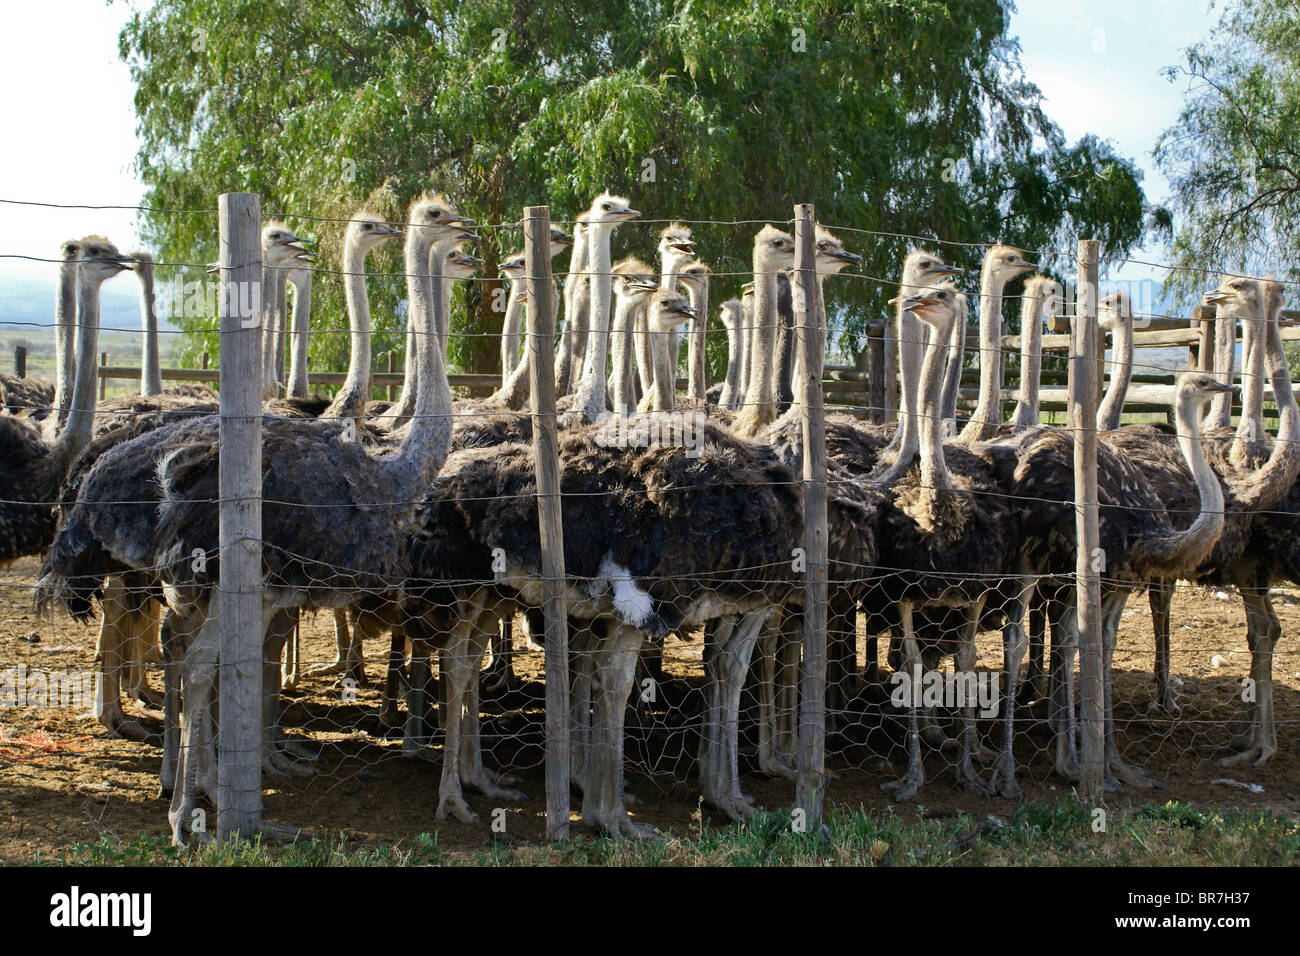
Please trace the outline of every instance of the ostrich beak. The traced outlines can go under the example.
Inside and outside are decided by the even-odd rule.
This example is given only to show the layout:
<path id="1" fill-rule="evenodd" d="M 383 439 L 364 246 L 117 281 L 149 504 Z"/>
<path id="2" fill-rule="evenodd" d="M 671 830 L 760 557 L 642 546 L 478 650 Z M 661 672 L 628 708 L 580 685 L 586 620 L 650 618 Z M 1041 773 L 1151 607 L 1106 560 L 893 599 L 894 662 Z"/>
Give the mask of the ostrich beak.
<path id="1" fill-rule="evenodd" d="M 477 221 L 471 218 L 457 215 L 456 219 L 448 220 L 448 224 L 457 225 L 468 228 L 477 226 Z"/>
<path id="2" fill-rule="evenodd" d="M 476 232 L 469 231 L 465 231 L 456 236 L 457 241 L 479 241 L 480 237 Z"/>
<path id="3" fill-rule="evenodd" d="M 1205 292 L 1203 297 L 1209 304 L 1217 304 L 1228 300 L 1234 297 L 1233 292 L 1216 288 Z"/>
<path id="4" fill-rule="evenodd" d="M 943 265 L 931 271 L 940 276 L 960 276 L 964 274 L 964 269 L 949 265 Z"/>
<path id="5" fill-rule="evenodd" d="M 903 299 L 901 303 L 902 307 L 905 311 L 914 312 L 919 311 L 936 304 L 937 300 L 930 296 L 924 295 L 911 295 Z"/>
<path id="6" fill-rule="evenodd" d="M 1234 396 L 1239 393 L 1239 387 L 1235 385 L 1226 383 L 1215 382 L 1213 384 L 1206 386 L 1206 390 L 1213 393 L 1219 393 L 1228 392 L 1233 394 Z"/>
<path id="7" fill-rule="evenodd" d="M 551 241 L 564 246 L 571 246 L 575 240 L 574 236 L 561 230 L 553 230 L 551 234 Z"/>
<path id="8" fill-rule="evenodd" d="M 220 269 L 220 264 L 218 260 L 207 264 L 205 268 L 205 272 L 210 275 L 219 273 Z"/>
<path id="9" fill-rule="evenodd" d="M 392 238 L 401 237 L 405 234 L 403 228 L 386 223 L 382 223 L 377 226 L 377 230 L 383 238 Z"/>
<path id="10" fill-rule="evenodd" d="M 625 220 L 635 218 L 641 215 L 640 211 L 630 208 L 628 208 L 619 214 L 620 218 Z"/>
<path id="11" fill-rule="evenodd" d="M 855 264 L 861 262 L 863 257 L 860 255 L 852 253 L 846 250 L 836 250 L 827 254 L 831 257 L 849 264 Z"/>

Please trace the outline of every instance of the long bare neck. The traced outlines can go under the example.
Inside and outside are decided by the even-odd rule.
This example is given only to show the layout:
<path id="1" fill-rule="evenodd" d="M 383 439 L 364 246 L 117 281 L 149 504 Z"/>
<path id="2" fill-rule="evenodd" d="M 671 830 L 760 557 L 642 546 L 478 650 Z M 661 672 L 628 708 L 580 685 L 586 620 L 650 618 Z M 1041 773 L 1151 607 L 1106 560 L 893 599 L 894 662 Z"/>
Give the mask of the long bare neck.
<path id="1" fill-rule="evenodd" d="M 738 409 L 743 407 L 752 377 L 752 360 L 754 341 L 754 326 L 755 322 L 752 296 L 742 300 L 739 335 L 741 361 L 740 362 L 740 375 L 735 403 Z"/>
<path id="2" fill-rule="evenodd" d="M 916 456 L 920 442 L 918 422 L 919 397 L 922 380 L 922 368 L 929 336 L 933 334 L 929 327 L 901 307 L 902 299 L 918 291 L 921 278 L 915 267 L 905 264 L 901 279 L 895 318 L 889 325 L 896 330 L 901 398 L 898 413 L 898 426 L 890 443 L 895 457 L 873 475 L 873 480 L 885 484 L 892 483 L 904 473 Z M 888 349 L 889 329 L 886 333 L 886 348 Z M 886 374 L 886 388 L 890 377 Z"/>
<path id="3" fill-rule="evenodd" d="M 366 252 L 359 243 L 348 243 L 344 257 L 345 289 L 350 336 L 349 366 L 344 385 L 322 417 L 338 417 L 357 418 L 362 415 L 370 394 L 371 354 L 371 317 L 368 298 L 365 266 Z"/>
<path id="4" fill-rule="evenodd" d="M 572 287 L 572 297 L 567 300 L 564 325 L 556 358 L 556 395 L 569 393 L 574 369 L 580 360 L 581 341 L 589 321 L 592 304 L 592 244 L 592 227 L 588 226 L 580 232 L 575 242 L 570 262 L 570 283 Z"/>
<path id="5" fill-rule="evenodd" d="M 965 296 L 960 294 L 957 298 L 958 310 L 949 341 L 947 366 L 945 372 L 940 413 L 942 425 L 946 434 L 955 435 L 957 401 L 959 396 L 961 375 L 963 365 L 967 323 L 968 319 L 968 304 Z"/>
<path id="6" fill-rule="evenodd" d="M 78 269 L 76 261 L 64 259 L 60 264 L 55 316 L 56 334 L 56 388 L 54 404 L 57 418 L 54 426 L 59 427 L 66 422 L 76 369 L 76 357 L 77 337 L 73 330 L 76 322 Z"/>
<path id="7" fill-rule="evenodd" d="M 629 415 L 636 404 L 633 389 L 633 364 L 632 347 L 633 327 L 638 309 L 638 300 L 631 296 L 617 295 L 612 327 L 611 342 L 613 373 L 611 396 L 613 411 L 620 415 Z"/>
<path id="8" fill-rule="evenodd" d="M 609 348 L 611 318 L 610 311 L 612 288 L 609 230 L 601 228 L 596 235 L 593 248 L 594 260 L 592 323 L 585 346 L 583 372 L 578 391 L 577 402 L 589 422 L 595 422 L 597 417 L 605 411 L 607 356 Z"/>
<path id="9" fill-rule="evenodd" d="M 1264 338 L 1256 347 L 1266 352 L 1270 378 L 1279 415 L 1278 431 L 1268 460 L 1254 472 L 1244 487 L 1239 486 L 1234 489 L 1238 505 L 1249 510 L 1266 510 L 1274 507 L 1289 493 L 1300 473 L 1300 420 L 1278 322 L 1282 305 L 1280 299 L 1272 304 Z"/>
<path id="10" fill-rule="evenodd" d="M 944 374 L 948 365 L 948 347 L 944 344 L 952 339 L 952 330 L 945 321 L 939 321 L 931 330 L 931 344 L 926 351 L 920 372 L 920 499 L 929 519 L 934 517 L 940 493 L 953 487 L 944 453 L 944 432 L 939 413 L 944 391 Z"/>
<path id="11" fill-rule="evenodd" d="M 1263 425 L 1263 395 L 1267 363 L 1266 358 L 1267 334 L 1264 328 L 1267 319 L 1262 310 L 1242 315 L 1243 380 L 1241 417 L 1230 452 L 1230 460 L 1240 468 L 1257 466 L 1262 459 L 1265 435 Z"/>
<path id="12" fill-rule="evenodd" d="M 311 269 L 304 269 L 294 285 L 295 291 L 292 328 L 293 338 L 293 348 L 291 352 L 288 396 L 295 398 L 306 398 L 308 393 L 309 342 L 312 276 Z M 363 392 L 362 406 L 369 393 L 369 336 L 367 336 L 365 349 L 367 367 L 366 386 Z M 367 327 L 369 328 L 369 306 L 363 277 L 361 292 Z M 356 343 L 354 338 L 352 345 L 352 355 L 356 355 Z M 351 303 L 351 292 L 347 296 Z"/>
<path id="13" fill-rule="evenodd" d="M 90 440 L 94 423 L 97 377 L 96 353 L 100 318 L 100 282 L 83 274 L 78 276 L 76 332 L 77 362 L 74 385 L 68 417 L 52 448 L 51 463 L 59 475 L 65 474 L 76 457 Z"/>
<path id="14" fill-rule="evenodd" d="M 1224 525 L 1224 498 L 1218 477 L 1207 462 L 1201 442 L 1200 420 L 1202 411 L 1201 402 L 1197 396 L 1181 396 L 1175 406 L 1176 426 L 1180 451 L 1194 478 L 1199 498 L 1199 511 L 1194 521 L 1185 530 L 1152 534 L 1141 541 L 1133 550 L 1133 563 L 1141 572 L 1158 573 L 1165 575 L 1188 574 L 1206 559 L 1221 535 Z"/>
<path id="15" fill-rule="evenodd" d="M 1097 428 L 1103 431 L 1115 429 L 1119 426 L 1132 374 L 1133 352 L 1133 325 L 1131 316 L 1126 308 L 1118 315 L 1113 334 L 1110 381 L 1097 414 Z"/>
<path id="16" fill-rule="evenodd" d="M 698 282 L 692 283 L 688 290 L 689 301 L 696 314 L 691 321 L 688 343 L 688 399 L 704 402 L 707 385 L 706 352 L 706 336 L 708 320 L 708 276 L 701 276 Z"/>
<path id="17" fill-rule="evenodd" d="M 417 237 L 407 244 L 405 267 L 408 274 L 408 294 L 411 308 L 410 323 L 416 338 L 415 396 L 410 427 L 394 456 L 386 460 L 387 466 L 396 472 L 406 489 L 405 495 L 412 498 L 423 493 L 428 484 L 441 468 L 449 451 L 452 427 L 452 399 L 441 346 L 431 306 L 428 285 L 422 281 L 419 272 L 428 266 L 430 244 Z"/>
<path id="18" fill-rule="evenodd" d="M 285 270 L 264 264 L 263 271 L 262 296 L 263 333 L 262 337 L 263 399 L 273 399 L 280 396 L 279 379 L 276 366 L 276 352 L 286 279 Z"/>
<path id="19" fill-rule="evenodd" d="M 1221 309 L 1216 312 L 1215 329 L 1214 375 L 1221 384 L 1234 385 L 1236 360 L 1236 315 Z M 1208 413 L 1203 423 L 1204 428 L 1226 429 L 1230 427 L 1232 392 L 1217 393 L 1212 397 Z"/>
<path id="20" fill-rule="evenodd" d="M 742 339 L 737 328 L 739 322 L 735 310 L 724 308 L 724 325 L 726 330 L 728 346 L 728 361 L 726 375 L 719 401 L 719 408 L 732 409 L 735 405 L 740 375 L 740 367 L 743 357 L 740 351 Z"/>
<path id="21" fill-rule="evenodd" d="M 446 251 L 455 240 L 441 240 L 431 244 L 424 262 L 420 263 L 417 277 L 423 300 L 427 305 L 432 334 L 440 339 L 445 357 L 446 346 L 442 336 L 443 315 L 449 301 L 444 291 L 444 280 L 441 274 Z M 389 412 L 395 428 L 410 420 L 414 410 L 419 371 L 418 366 L 418 357 L 420 345 L 412 313 L 408 309 L 407 324 L 407 344 L 403 387 L 398 400 Z M 445 321 L 449 323 L 449 313 Z"/>
<path id="22" fill-rule="evenodd" d="M 977 406 L 961 435 L 963 441 L 980 441 L 992 438 L 1001 422 L 1001 311 L 1004 281 L 993 265 L 993 257 L 986 257 L 981 276 L 979 327 L 980 339 L 980 388 Z"/>
<path id="23" fill-rule="evenodd" d="M 776 300 L 777 290 L 776 266 L 756 248 L 753 260 L 754 277 L 752 357 L 750 367 L 750 378 L 745 397 L 745 405 L 735 422 L 735 430 L 742 435 L 753 435 L 776 418 L 775 387 L 775 366 L 777 306 Z"/>
<path id="24" fill-rule="evenodd" d="M 520 360 L 520 344 L 523 308 L 522 290 L 524 280 L 520 278 L 511 278 L 510 287 L 502 330 L 501 357 L 502 385 L 507 382 L 511 373 Z"/>
<path id="25" fill-rule="evenodd" d="M 1039 393 L 1041 374 L 1042 344 L 1042 313 L 1045 296 L 1040 290 L 1030 294 L 1027 289 L 1022 305 L 1020 381 L 1018 403 L 1011 419 L 1013 431 L 1021 431 L 1039 425 Z"/>
<path id="26" fill-rule="evenodd" d="M 158 318 L 156 308 L 154 268 L 152 262 L 142 259 L 137 260 L 136 273 L 139 285 L 143 344 L 142 355 L 140 393 L 143 398 L 161 394 L 163 390 L 160 365 L 158 333 Z"/>

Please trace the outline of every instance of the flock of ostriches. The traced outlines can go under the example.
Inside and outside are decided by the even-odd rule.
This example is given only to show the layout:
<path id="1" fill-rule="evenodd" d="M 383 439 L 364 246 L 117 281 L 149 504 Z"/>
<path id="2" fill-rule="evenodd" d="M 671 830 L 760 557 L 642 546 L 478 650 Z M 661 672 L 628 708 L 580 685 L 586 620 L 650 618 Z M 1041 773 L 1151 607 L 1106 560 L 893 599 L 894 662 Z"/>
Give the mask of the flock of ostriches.
<path id="1" fill-rule="evenodd" d="M 730 352 L 725 381 L 707 390 L 704 355 L 710 274 L 681 223 L 662 230 L 658 270 L 635 258 L 611 262 L 611 233 L 640 213 L 607 193 L 577 218 L 573 236 L 553 228 L 550 255 L 571 247 L 556 362 L 571 690 L 571 769 L 585 825 L 618 835 L 653 836 L 655 828 L 630 817 L 623 788 L 624 718 L 638 666 L 651 669 L 667 633 L 705 641 L 697 775 L 704 802 L 735 819 L 757 810 L 741 787 L 738 756 L 741 690 L 754 674 L 759 770 L 794 777 L 802 576 L 790 559 L 802 540 L 802 427 L 790 393 L 798 370 L 788 304 L 795 240 L 770 224 L 754 236 L 752 287 L 720 307 Z M 298 679 L 295 624 L 301 609 L 333 611 L 339 660 L 307 671 L 364 677 L 364 641 L 390 638 L 383 716 L 412 755 L 429 754 L 430 662 L 439 659 L 442 764 L 436 816 L 476 821 L 463 788 L 500 802 L 524 796 L 483 760 L 479 700 L 484 659 L 510 660 L 498 621 L 538 615 L 544 587 L 531 438 L 523 255 L 504 259 L 511 285 L 502 334 L 502 386 L 486 400 L 453 400 L 446 370 L 451 282 L 472 276 L 480 261 L 462 250 L 478 228 L 439 194 L 415 199 L 401 227 L 361 211 L 347 225 L 342 256 L 351 352 L 346 382 L 330 403 L 306 395 L 311 255 L 283 223 L 263 228 L 264 773 L 276 778 L 317 772 L 321 753 L 279 727 L 281 683 Z M 980 401 L 960 430 L 956 401 L 968 312 L 956 269 L 924 249 L 906 255 L 896 305 L 900 406 L 897 426 L 827 416 L 832 683 L 858 679 L 854 620 L 865 614 L 869 635 L 892 635 L 891 664 L 911 674 L 952 657 L 956 673 L 973 674 L 980 630 L 1002 631 L 1001 708 L 987 746 L 970 699 L 958 709 L 961 782 L 978 793 L 1018 797 L 1013 742 L 1018 678 L 1045 689 L 1057 773 L 1078 778 L 1073 437 L 1037 421 L 1042 320 L 1060 293 L 1048 277 L 1027 277 L 1023 293 L 1023 386 L 1015 414 L 1002 421 L 999 340 L 1004 285 L 1034 268 L 1015 248 L 992 246 L 979 276 Z M 101 607 L 96 712 L 111 733 L 162 744 L 161 778 L 174 840 L 185 840 L 197 797 L 214 795 L 217 775 L 218 407 L 210 390 L 161 388 L 151 258 L 92 235 L 62 246 L 56 320 L 58 361 L 55 384 L 7 378 L 0 424 L 0 560 L 43 555 L 37 602 L 85 618 Z M 1276 281 L 1227 276 L 1207 297 L 1219 309 L 1215 372 L 1182 372 L 1171 390 L 1176 428 L 1118 424 L 1132 363 L 1132 315 L 1123 293 L 1101 299 L 1098 317 L 1116 345 L 1108 394 L 1099 412 L 1106 784 L 1152 787 L 1154 779 L 1119 753 L 1112 716 L 1110 665 L 1124 602 L 1133 589 L 1149 589 L 1156 632 L 1156 704 L 1177 711 L 1168 668 L 1169 588 L 1177 579 L 1235 584 L 1245 601 L 1255 693 L 1229 763 L 1265 763 L 1277 750 L 1270 662 L 1280 628 L 1267 590 L 1274 579 L 1300 580 L 1300 435 L 1278 324 L 1283 291 Z M 408 324 L 405 388 L 396 403 L 371 402 L 367 255 L 380 243 L 403 238 Z M 146 334 L 140 397 L 95 402 L 100 285 L 126 269 L 140 278 Z M 888 787 L 909 800 L 924 786 L 923 744 L 946 743 L 929 708 L 907 707 L 907 771 Z M 815 265 L 819 284 L 860 259 L 818 227 Z M 1242 327 L 1242 424 L 1230 428 L 1237 323 Z M 163 708 L 162 727 L 122 709 L 123 694 Z M 1281 413 L 1275 438 L 1262 427 L 1265 376 Z M 688 395 L 675 395 L 681 328 L 687 332 Z M 705 413 L 702 431 L 688 443 L 683 408 Z M 144 676 L 160 659 L 165 683 L 160 702 Z M 640 427 L 657 442 L 621 440 Z"/>

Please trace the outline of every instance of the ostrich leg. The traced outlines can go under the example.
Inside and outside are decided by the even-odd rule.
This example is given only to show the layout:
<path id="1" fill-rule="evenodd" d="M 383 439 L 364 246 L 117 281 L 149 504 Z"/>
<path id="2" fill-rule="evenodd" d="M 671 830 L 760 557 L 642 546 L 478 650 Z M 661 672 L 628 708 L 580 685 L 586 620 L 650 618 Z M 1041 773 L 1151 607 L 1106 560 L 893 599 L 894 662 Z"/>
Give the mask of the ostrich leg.
<path id="1" fill-rule="evenodd" d="M 1241 587 L 1241 592 L 1247 612 L 1248 638 L 1252 655 L 1249 687 L 1254 690 L 1255 700 L 1250 706 L 1251 719 L 1249 737 L 1234 740 L 1233 745 L 1242 748 L 1241 752 L 1220 760 L 1221 766 L 1264 765 L 1277 752 L 1277 737 L 1274 719 L 1272 665 L 1274 649 L 1281 634 L 1281 626 L 1272 605 L 1267 587 Z"/>
<path id="2" fill-rule="evenodd" d="M 160 649 L 160 609 L 158 603 L 150 598 L 144 598 L 136 608 L 134 616 L 137 627 L 133 630 L 134 648 L 127 671 L 127 692 L 128 696 L 154 709 L 162 708 L 162 698 L 147 683 L 148 664 L 160 665 L 162 661 Z"/>
<path id="3" fill-rule="evenodd" d="M 132 643 L 132 633 L 138 626 L 134 612 L 136 600 L 128 592 L 121 577 L 113 577 L 102 599 L 103 617 L 99 634 L 97 659 L 99 666 L 95 689 L 94 712 L 96 717 L 108 730 L 110 736 L 158 745 L 161 741 L 157 728 L 138 718 L 128 718 L 123 711 L 121 700 L 121 681 L 127 666 Z"/>
<path id="4" fill-rule="evenodd" d="M 1018 598 L 1008 610 L 1007 622 L 1003 627 L 1003 658 L 1001 703 L 1003 731 L 1001 747 L 995 761 L 989 783 L 990 789 L 1006 798 L 1018 800 L 1023 797 L 1015 778 L 1014 741 L 1014 724 L 1017 680 L 1028 642 L 1022 624 L 1027 599 L 1037 592 L 1033 585 L 1025 582 Z"/>
<path id="5" fill-rule="evenodd" d="M 1031 700 L 1043 699 L 1044 695 L 1043 681 L 1045 676 L 1044 661 L 1048 615 L 1047 610 L 1048 597 L 1036 586 L 1032 589 L 1028 605 L 1028 660 L 1024 688 Z"/>
<path id="6" fill-rule="evenodd" d="M 314 760 L 316 755 L 286 738 L 280 724 L 279 692 L 280 688 L 280 660 L 282 648 L 291 640 L 298 623 L 297 609 L 278 609 L 273 616 L 264 638 L 263 681 L 263 709 L 262 758 L 264 774 L 273 779 L 283 780 L 292 776 L 305 777 L 314 775 L 318 770 L 297 759 Z"/>
<path id="7" fill-rule="evenodd" d="M 175 790 L 177 766 L 179 762 L 182 652 L 181 641 L 175 636 L 174 613 L 169 609 L 164 613 L 160 628 L 160 643 L 163 656 L 164 678 L 164 692 L 163 711 L 164 715 L 163 750 L 160 772 L 160 796 L 170 797 Z"/>
<path id="8" fill-rule="evenodd" d="M 1076 779 L 1080 770 L 1078 755 L 1075 710 L 1074 666 L 1078 640 L 1076 612 L 1073 601 L 1053 601 L 1054 612 L 1051 616 L 1052 638 L 1050 661 L 1050 720 L 1054 735 L 1055 751 L 1054 762 L 1057 773 L 1068 779 Z"/>
<path id="9" fill-rule="evenodd" d="M 793 763 L 788 760 L 783 748 L 781 707 L 789 702 L 780 685 L 788 678 L 782 665 L 788 653 L 783 646 L 787 641 L 783 631 L 785 610 L 779 610 L 774 617 L 765 623 L 759 640 L 760 654 L 760 670 L 758 748 L 758 764 L 760 771 L 766 775 L 794 780 L 796 775 Z"/>
<path id="10" fill-rule="evenodd" d="M 850 592 L 842 588 L 831 588 L 828 621 L 827 702 L 827 732 L 837 731 L 841 729 L 850 696 L 856 682 L 856 602 Z"/>
<path id="11" fill-rule="evenodd" d="M 571 678 L 570 695 L 570 777 L 573 785 L 584 795 L 588 790 L 591 762 L 593 654 L 596 643 L 594 634 L 590 626 L 576 627 L 571 620 L 568 624 L 569 636 Z"/>
<path id="12" fill-rule="evenodd" d="M 363 655 L 350 626 L 346 608 L 336 608 L 333 612 L 336 646 L 336 658 L 333 662 L 316 664 L 307 668 L 304 673 L 308 676 L 325 676 L 342 673 L 346 673 L 358 682 L 358 686 L 364 686 L 366 681 Z"/>
<path id="13" fill-rule="evenodd" d="M 393 625 L 391 632 L 391 641 L 387 665 L 383 705 L 379 716 L 381 727 L 391 729 L 401 726 L 403 721 L 398 703 L 399 698 L 402 694 L 403 668 L 406 658 L 406 635 L 401 625 Z"/>
<path id="14" fill-rule="evenodd" d="M 741 691 L 758 635 L 771 611 L 765 610 L 747 613 L 739 619 L 728 617 L 721 620 L 713 635 L 713 646 L 707 657 L 705 719 L 701 728 L 700 775 L 704 801 L 734 820 L 745 819 L 757 812 L 752 799 L 740 790 L 738 750 L 739 712 Z"/>
<path id="15" fill-rule="evenodd" d="M 908 701 L 908 771 L 902 780 L 886 782 L 880 786 L 884 790 L 893 790 L 895 799 L 899 801 L 914 800 L 925 779 L 921 754 L 919 717 L 918 708 L 912 699 Z M 903 654 L 902 668 L 914 681 L 922 668 L 920 648 L 915 634 L 913 616 L 914 606 L 909 602 L 901 602 L 899 609 L 903 632 L 902 648 Z"/>
<path id="16" fill-rule="evenodd" d="M 1109 785 L 1125 784 L 1142 789 L 1155 789 L 1161 786 L 1143 768 L 1126 763 L 1120 756 L 1116 739 L 1113 719 L 1112 662 L 1122 612 L 1130 592 L 1128 588 L 1120 588 L 1103 597 L 1102 619 L 1104 718 L 1106 778 Z"/>
<path id="17" fill-rule="evenodd" d="M 585 825 L 613 835 L 656 840 L 659 832 L 651 825 L 632 821 L 626 809 L 623 790 L 624 733 L 626 708 L 633 682 L 638 654 L 643 638 L 639 631 L 621 624 L 611 624 L 607 636 L 596 649 L 594 664 L 594 695 L 595 705 L 591 738 L 591 760 L 589 785 L 584 793 L 582 816 Z"/>
<path id="18" fill-rule="evenodd" d="M 981 750 L 978 737 L 975 713 L 977 648 L 976 641 L 983 604 L 982 599 L 966 606 L 966 619 L 962 624 L 958 647 L 954 656 L 954 670 L 965 680 L 961 749 L 958 766 L 959 777 L 970 791 L 983 796 L 992 796 L 992 791 L 975 770 L 973 762 L 975 754 Z"/>
<path id="19" fill-rule="evenodd" d="M 185 845 L 184 835 L 193 822 L 198 772 L 199 749 L 202 745 L 200 728 L 210 714 L 219 650 L 219 627 L 216 606 L 219 596 L 212 600 L 213 613 L 209 616 L 195 610 L 186 620 L 177 622 L 176 636 L 184 647 L 184 657 L 181 669 L 184 686 L 183 714 L 173 794 L 168 814 L 173 845 Z M 209 839 L 205 832 L 200 839 Z"/>
<path id="20" fill-rule="evenodd" d="M 491 662 L 483 675 L 483 692 L 491 694 L 504 694 L 514 689 L 518 682 L 514 669 L 513 652 L 513 617 L 508 614 L 500 620 L 497 633 L 493 636 Z"/>
<path id="21" fill-rule="evenodd" d="M 1181 712 L 1170 681 L 1170 613 L 1173 590 L 1173 582 L 1157 581 L 1149 585 L 1148 594 L 1155 644 L 1155 674 L 1156 694 L 1150 706 L 1176 717 Z"/>

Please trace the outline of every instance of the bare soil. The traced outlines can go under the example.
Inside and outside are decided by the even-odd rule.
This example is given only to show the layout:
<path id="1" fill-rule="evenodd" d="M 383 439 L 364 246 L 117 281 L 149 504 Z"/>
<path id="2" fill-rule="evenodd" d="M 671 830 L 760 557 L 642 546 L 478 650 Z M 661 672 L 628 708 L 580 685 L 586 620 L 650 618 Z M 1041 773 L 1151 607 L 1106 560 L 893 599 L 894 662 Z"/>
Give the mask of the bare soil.
<path id="1" fill-rule="evenodd" d="M 1300 625 L 1300 591 L 1278 590 L 1275 603 L 1284 628 L 1273 665 L 1280 751 L 1265 767 L 1218 767 L 1244 708 L 1240 698 L 1250 663 L 1240 599 L 1211 589 L 1180 587 L 1173 605 L 1173 671 L 1180 681 L 1181 716 L 1172 718 L 1147 709 L 1152 693 L 1152 641 L 1145 594 L 1130 599 L 1115 657 L 1115 710 L 1123 754 L 1165 785 L 1158 791 L 1130 791 L 1108 798 L 1111 803 L 1177 800 L 1215 807 L 1252 808 L 1300 816 L 1300 648 L 1291 637 Z M 476 851 L 491 843 L 492 802 L 470 792 L 467 798 L 483 819 L 478 825 L 435 820 L 438 763 L 403 758 L 398 738 L 384 739 L 377 718 L 386 646 L 367 647 L 370 683 L 349 702 L 333 677 L 308 678 L 285 696 L 285 727 L 323 745 L 327 765 L 316 777 L 268 786 L 265 796 L 266 819 L 364 843 L 390 843 L 432 832 L 447 851 Z M 166 803 L 158 797 L 159 749 L 108 737 L 85 706 L 0 709 L 0 862 L 58 857 L 76 842 L 166 834 Z M 627 786 L 642 802 L 634 811 L 638 818 L 681 833 L 727 822 L 701 808 L 692 778 L 702 675 L 700 643 L 669 640 L 665 652 L 666 680 L 656 701 L 632 708 L 628 717 Z M 541 654 L 534 650 L 517 656 L 521 687 L 500 699 L 484 701 L 484 744 L 490 764 L 521 776 L 528 801 L 505 807 L 507 832 L 516 843 L 543 840 L 544 809 Z M 828 742 L 835 779 L 829 784 L 828 800 L 838 807 L 884 809 L 892 803 L 879 784 L 896 778 L 904 766 L 903 723 L 883 683 L 860 688 Z M 29 605 L 36 562 L 27 560 L 0 572 L 0 673 L 24 663 L 29 671 L 92 667 L 96 630 L 61 617 L 39 621 Z M 1009 800 L 971 796 L 957 785 L 955 752 L 927 749 L 927 783 L 915 805 L 892 805 L 900 816 L 961 810 L 1007 815 L 1015 808 Z M 1072 785 L 1053 775 L 1048 727 L 1032 707 L 1018 718 L 1017 761 L 1024 796 L 1051 801 L 1067 798 Z M 301 655 L 307 664 L 334 659 L 333 619 L 324 614 L 302 620 Z M 788 809 L 793 799 L 792 782 L 760 776 L 744 766 L 746 790 L 768 809 Z M 1002 659 L 1000 635 L 981 635 L 979 668 L 994 671 Z M 987 743 L 996 745 L 996 722 L 980 722 Z M 753 752 L 752 734 L 747 731 L 741 758 Z M 1255 793 L 1221 779 L 1263 787 Z M 881 674 L 889 674 L 881 641 Z M 161 673 L 150 676 L 160 691 Z"/>

